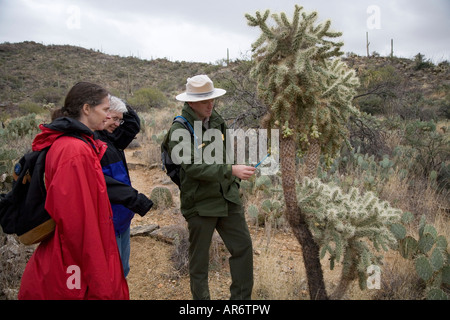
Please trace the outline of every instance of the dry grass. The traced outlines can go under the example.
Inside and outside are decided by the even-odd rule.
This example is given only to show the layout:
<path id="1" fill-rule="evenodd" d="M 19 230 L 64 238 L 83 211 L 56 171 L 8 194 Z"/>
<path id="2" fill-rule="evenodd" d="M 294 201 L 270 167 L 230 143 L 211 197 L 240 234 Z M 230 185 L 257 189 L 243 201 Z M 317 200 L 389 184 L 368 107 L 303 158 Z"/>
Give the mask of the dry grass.
<path id="1" fill-rule="evenodd" d="M 25 246 L 18 241 L 16 236 L 3 234 L 0 230 L 0 300 L 12 300 L 16 299 L 19 290 L 21 278 L 28 260 L 31 256 L 34 250 L 35 246 Z"/>
<path id="2" fill-rule="evenodd" d="M 397 252 L 391 252 L 385 256 L 386 262 L 383 267 L 380 275 L 381 285 L 380 289 L 373 291 L 373 295 L 371 298 L 375 300 L 420 300 L 424 298 L 424 292 L 425 286 L 418 276 L 415 270 L 413 261 L 403 259 Z"/>
<path id="3" fill-rule="evenodd" d="M 165 109 L 154 109 L 149 113 L 144 113 L 140 114 L 144 126 L 142 128 L 141 132 L 138 136 L 138 141 L 142 147 L 139 152 L 142 162 L 151 165 L 160 164 L 161 160 L 161 152 L 160 146 L 163 133 L 169 130 L 173 119 L 176 115 L 181 114 L 181 109 L 174 107 L 170 107 Z M 157 136 L 158 140 L 153 139 Z"/>
<path id="4" fill-rule="evenodd" d="M 306 299 L 308 295 L 304 267 L 293 255 L 285 255 L 275 248 L 271 248 L 261 252 L 255 264 L 255 281 L 252 299 L 265 300 L 289 300 Z"/>

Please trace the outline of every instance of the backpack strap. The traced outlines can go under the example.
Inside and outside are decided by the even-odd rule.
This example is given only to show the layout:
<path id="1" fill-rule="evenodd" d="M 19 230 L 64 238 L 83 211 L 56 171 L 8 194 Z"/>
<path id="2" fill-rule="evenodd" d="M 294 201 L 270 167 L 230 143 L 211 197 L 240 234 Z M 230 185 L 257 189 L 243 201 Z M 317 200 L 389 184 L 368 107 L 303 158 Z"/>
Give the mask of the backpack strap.
<path id="1" fill-rule="evenodd" d="M 186 118 L 182 116 L 176 116 L 173 120 L 172 124 L 176 122 L 181 123 L 190 133 L 195 139 L 196 150 L 197 148 L 198 150 L 198 139 L 192 126 Z"/>
<path id="2" fill-rule="evenodd" d="M 185 117 L 181 116 L 177 116 L 173 119 L 173 123 L 178 122 L 178 123 L 182 123 L 191 133 L 192 134 L 194 133 L 194 129 L 193 128 L 189 122 Z"/>

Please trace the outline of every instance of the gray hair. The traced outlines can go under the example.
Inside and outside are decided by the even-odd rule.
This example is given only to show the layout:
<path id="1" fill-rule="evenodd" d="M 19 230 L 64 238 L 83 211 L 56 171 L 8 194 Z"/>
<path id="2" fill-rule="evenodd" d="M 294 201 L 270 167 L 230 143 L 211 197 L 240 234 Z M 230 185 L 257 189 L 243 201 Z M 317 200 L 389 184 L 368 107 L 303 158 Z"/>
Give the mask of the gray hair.
<path id="1" fill-rule="evenodd" d="M 127 112 L 127 108 L 125 104 L 122 100 L 115 96 L 111 96 L 110 99 L 110 111 L 120 112 L 121 113 L 125 113 Z"/>

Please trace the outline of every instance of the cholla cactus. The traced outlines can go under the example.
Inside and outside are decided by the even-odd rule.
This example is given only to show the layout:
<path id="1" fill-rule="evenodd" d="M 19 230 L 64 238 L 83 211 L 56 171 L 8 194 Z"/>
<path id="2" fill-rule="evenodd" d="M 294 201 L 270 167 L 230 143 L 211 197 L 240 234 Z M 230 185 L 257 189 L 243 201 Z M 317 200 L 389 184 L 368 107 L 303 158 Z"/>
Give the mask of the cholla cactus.
<path id="1" fill-rule="evenodd" d="M 332 41 L 334 38 L 341 37 L 342 33 L 330 31 L 331 21 L 316 25 L 317 13 L 306 14 L 302 12 L 302 7 L 296 6 L 292 22 L 288 20 L 284 13 L 271 15 L 276 23 L 275 27 L 269 27 L 266 22 L 269 16 L 269 10 L 262 16 L 258 11 L 255 17 L 246 14 L 249 25 L 261 27 L 262 33 L 260 37 L 253 45 L 255 64 L 251 74 L 257 79 L 259 93 L 270 108 L 268 116 L 264 118 L 266 127 L 278 127 L 282 129 L 285 138 L 290 135 L 299 143 L 299 150 L 303 153 L 314 150 L 312 160 L 311 176 L 315 176 L 319 157 L 317 152 L 321 152 L 329 164 L 340 149 L 347 136 L 346 123 L 350 115 L 359 113 L 351 104 L 359 83 L 354 71 L 338 58 L 342 53 L 340 49 L 344 43 Z"/>
<path id="2" fill-rule="evenodd" d="M 400 222 L 402 211 L 391 207 L 386 201 L 380 201 L 371 191 L 361 195 L 357 188 L 352 188 L 348 193 L 344 193 L 340 188 L 321 183 L 318 179 L 311 180 L 306 177 L 297 192 L 299 204 L 302 208 L 315 240 L 321 248 L 320 255 L 322 259 L 328 251 L 330 258 L 330 268 L 333 269 L 336 262 L 344 264 L 340 283 L 331 298 L 339 299 L 344 294 L 349 283 L 358 276 L 361 289 L 365 288 L 367 277 L 367 270 L 370 265 L 379 265 L 383 256 L 374 254 L 371 248 L 375 248 L 376 251 L 387 250 L 396 246 L 397 242 L 395 237 L 390 228 Z"/>
<path id="3" fill-rule="evenodd" d="M 297 203 L 296 186 L 296 155 L 298 151 L 305 152 L 310 151 L 306 159 L 309 176 L 314 176 L 317 168 L 321 150 L 328 162 L 337 154 L 346 136 L 346 122 L 349 114 L 356 112 L 351 103 L 358 82 L 354 72 L 337 58 L 344 53 L 340 51 L 343 43 L 332 40 L 343 34 L 330 31 L 331 21 L 316 25 L 317 13 L 305 14 L 300 7 L 295 5 L 294 17 L 290 22 L 284 13 L 271 15 L 276 24 L 272 28 L 266 23 L 270 13 L 268 9 L 263 15 L 257 11 L 255 16 L 247 15 L 248 25 L 261 28 L 262 33 L 258 40 L 252 45 L 254 53 L 254 66 L 250 74 L 257 79 L 259 94 L 269 108 L 268 114 L 263 117 L 262 124 L 264 128 L 278 128 L 282 130 L 280 137 L 280 162 L 282 170 L 282 180 L 287 217 L 294 234 L 301 245 L 307 274 L 309 290 L 311 299 L 327 299 L 319 255 L 319 247 L 314 241 L 305 221 L 304 213 Z"/>

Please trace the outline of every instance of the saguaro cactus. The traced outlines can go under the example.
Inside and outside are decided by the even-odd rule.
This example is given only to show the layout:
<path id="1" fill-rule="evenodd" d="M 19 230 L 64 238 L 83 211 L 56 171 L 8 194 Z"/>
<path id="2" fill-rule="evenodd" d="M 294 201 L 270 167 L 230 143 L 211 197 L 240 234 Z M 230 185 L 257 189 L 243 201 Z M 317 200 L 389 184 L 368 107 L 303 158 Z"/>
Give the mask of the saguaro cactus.
<path id="1" fill-rule="evenodd" d="M 311 299 L 327 299 L 319 257 L 319 248 L 314 241 L 306 223 L 305 217 L 297 203 L 295 174 L 296 170 L 295 158 L 298 151 L 306 153 L 310 150 L 321 151 L 329 164 L 338 152 L 346 136 L 345 124 L 349 114 L 358 112 L 351 104 L 358 81 L 354 73 L 338 57 L 343 54 L 340 50 L 344 43 L 332 41 L 342 33 L 330 31 L 330 21 L 316 25 L 318 13 L 305 14 L 302 7 L 296 6 L 293 18 L 290 22 L 284 13 L 271 15 L 276 24 L 270 28 L 267 22 L 270 13 L 268 9 L 263 15 L 257 11 L 255 16 L 247 15 L 248 25 L 261 28 L 262 33 L 258 40 L 252 45 L 254 53 L 254 66 L 251 72 L 258 82 L 258 93 L 269 107 L 269 112 L 263 119 L 263 126 L 267 128 L 279 128 L 283 130 L 280 136 L 280 162 L 282 170 L 282 182 L 287 211 L 287 218 L 295 235 L 302 246 Z M 315 159 L 315 163 L 306 165 L 312 171 L 307 175 L 314 176 L 319 156 L 310 154 L 306 159 Z"/>

